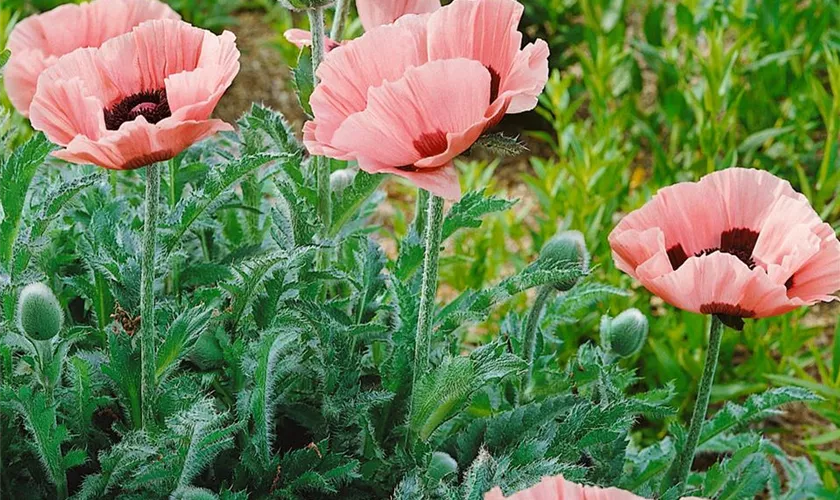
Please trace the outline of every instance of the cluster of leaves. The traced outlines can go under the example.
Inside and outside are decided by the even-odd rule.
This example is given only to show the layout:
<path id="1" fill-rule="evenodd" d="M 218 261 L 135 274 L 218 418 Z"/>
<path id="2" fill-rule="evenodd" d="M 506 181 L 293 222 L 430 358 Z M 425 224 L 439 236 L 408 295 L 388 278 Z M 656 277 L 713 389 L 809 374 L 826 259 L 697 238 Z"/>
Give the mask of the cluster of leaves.
<path id="1" fill-rule="evenodd" d="M 358 172 L 349 187 L 334 194 L 337 219 L 327 228 L 318 220 L 313 175 L 302 149 L 280 114 L 256 105 L 239 123 L 238 131 L 192 149 L 164 165 L 157 273 L 157 360 L 154 426 L 141 430 L 139 346 L 137 331 L 142 172 L 108 177 L 52 167 L 48 142 L 39 134 L 0 161 L 0 204 L 3 208 L 0 349 L 0 490 L 19 498 L 249 498 L 479 498 L 494 485 L 510 493 L 555 473 L 592 484 L 624 484 L 643 493 L 656 490 L 684 432 L 679 429 L 659 444 L 638 450 L 630 435 L 639 418 L 661 419 L 671 414 L 672 388 L 628 395 L 637 380 L 600 347 L 587 343 L 565 365 L 555 363 L 559 340 L 547 334 L 552 324 L 574 322 L 579 312 L 615 290 L 582 276 L 580 269 L 539 261 L 483 290 L 468 290 L 436 312 L 431 369 L 413 374 L 424 220 L 416 220 L 390 260 L 374 237 L 369 218 L 381 200 L 381 177 Z M 779 499 L 795 490 L 801 499 L 815 496 L 820 483 L 808 461 L 788 459 L 777 447 L 742 429 L 784 403 L 812 399 L 809 391 L 786 390 L 751 399 L 743 406 L 728 406 L 706 425 L 702 450 L 729 458 L 691 479 L 693 488 L 721 498 L 744 498 L 728 493 L 768 489 Z M 521 386 L 526 367 L 521 350 L 524 317 L 515 312 L 504 315 L 499 338 L 479 346 L 459 341 L 464 331 L 486 319 L 496 308 L 532 287 L 581 282 L 551 304 L 539 330 L 533 384 Z M 55 289 L 68 314 L 68 329 L 49 345 L 51 364 L 37 363 L 44 350 L 14 332 L 14 308 L 19 287 L 38 279 Z M 445 238 L 480 227 L 482 216 L 510 208 L 510 202 L 474 191 L 450 208 L 443 227 Z M 771 460 L 786 464 L 782 477 L 769 468 Z"/>

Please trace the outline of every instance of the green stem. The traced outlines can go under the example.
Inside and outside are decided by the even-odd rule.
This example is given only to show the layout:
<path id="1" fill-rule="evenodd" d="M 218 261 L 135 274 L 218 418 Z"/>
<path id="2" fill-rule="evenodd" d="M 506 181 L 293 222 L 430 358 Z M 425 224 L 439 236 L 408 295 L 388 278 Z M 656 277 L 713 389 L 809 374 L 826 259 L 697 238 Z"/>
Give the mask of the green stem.
<path id="1" fill-rule="evenodd" d="M 331 39 L 337 42 L 341 41 L 344 31 L 351 0 L 337 0 L 335 11 L 335 15 L 330 36 Z"/>
<path id="2" fill-rule="evenodd" d="M 418 325 L 415 340 L 415 350 L 412 385 L 412 393 L 415 389 L 420 376 L 427 371 L 429 364 L 435 308 L 435 298 L 437 290 L 439 257 L 442 235 L 444 199 L 436 196 L 430 196 L 428 201 L 427 214 L 427 223 L 425 233 L 425 251 L 418 320 Z M 412 415 L 413 406 L 408 414 Z"/>
<path id="3" fill-rule="evenodd" d="M 522 349 L 527 365 L 522 391 L 526 391 L 531 382 L 533 364 L 534 360 L 536 344 L 536 335 L 540 318 L 545 307 L 547 301 L 554 289 L 552 285 L 543 285 L 539 290 L 526 322 L 523 339 Z"/>
<path id="4" fill-rule="evenodd" d="M 427 210 L 429 197 L 430 196 L 429 192 L 422 189 L 418 189 L 418 193 L 416 201 L 415 216 L 412 225 L 413 230 L 418 236 L 424 234 L 428 216 Z"/>
<path id="5" fill-rule="evenodd" d="M 328 234 L 332 221 L 332 203 L 330 183 L 330 165 L 328 159 L 316 156 L 312 158 L 313 168 L 315 169 L 318 194 L 318 210 L 320 218 L 324 226 L 324 234 Z M 325 29 L 324 22 L 324 9 L 319 7 L 308 10 L 309 19 L 312 36 L 312 68 L 314 88 L 318 86 L 319 80 L 316 74 L 318 68 L 323 60 L 325 51 L 324 46 Z"/>
<path id="6" fill-rule="evenodd" d="M 158 163 L 147 166 L 146 173 L 146 186 L 143 243 L 141 266 L 141 284 L 140 297 L 141 319 L 141 391 L 142 425 L 144 429 L 150 428 L 154 421 L 153 399 L 155 394 L 156 362 L 155 350 L 156 337 L 154 301 L 155 258 L 156 248 L 156 231 L 160 185 L 160 172 Z"/>
<path id="7" fill-rule="evenodd" d="M 709 327 L 709 345 L 706 357 L 704 369 L 700 383 L 687 438 L 682 452 L 672 464 L 662 488 L 664 492 L 672 486 L 677 486 L 677 495 L 681 494 L 685 490 L 687 480 L 699 441 L 702 428 L 708 408 L 716 369 L 717 368 L 724 326 L 720 319 L 716 316 L 712 316 Z"/>

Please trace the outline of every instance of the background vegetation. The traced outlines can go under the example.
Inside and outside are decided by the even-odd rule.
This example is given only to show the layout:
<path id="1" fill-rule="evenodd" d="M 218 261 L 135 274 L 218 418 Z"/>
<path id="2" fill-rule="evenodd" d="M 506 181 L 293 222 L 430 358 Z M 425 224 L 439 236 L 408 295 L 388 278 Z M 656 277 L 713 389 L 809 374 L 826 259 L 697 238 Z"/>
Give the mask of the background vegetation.
<path id="1" fill-rule="evenodd" d="M 379 329 L 400 321 L 383 274 L 411 277 L 413 190 L 392 180 L 362 208 L 361 214 L 334 229 L 341 242 L 338 273 L 359 265 L 371 272 L 332 306 L 354 317 L 329 319 L 354 335 L 352 345 L 329 346 L 338 330 L 290 340 L 254 332 L 298 322 L 299 309 L 281 317 L 262 317 L 264 301 L 315 301 L 334 276 L 306 276 L 306 204 L 271 212 L 266 199 L 312 197 L 298 176 L 303 156 L 282 122 L 262 108 L 256 108 L 221 145 L 242 155 L 227 159 L 200 147 L 173 161 L 163 187 L 170 211 L 160 274 L 171 303 L 162 305 L 159 323 L 169 327 L 158 370 L 166 385 L 160 411 L 182 446 L 131 435 L 136 384 L 123 376 L 132 372 L 131 321 L 137 308 L 137 241 L 140 173 L 102 176 L 90 169 L 51 166 L 31 171 L 23 193 L 50 193 L 26 197 L 21 234 L 2 239 L 5 327 L 12 330 L 13 290 L 22 283 L 46 277 L 72 316 L 66 337 L 75 341 L 59 406 L 70 428 L 50 428 L 46 402 L 16 382 L 2 393 L 5 412 L 19 415 L 36 438 L 37 454 L 18 453 L 21 444 L 4 431 L 0 452 L 19 457 L 23 476 L 4 480 L 26 483 L 30 474 L 60 475 L 69 470 L 70 491 L 106 492 L 156 453 L 176 456 L 146 467 L 133 493 L 143 495 L 141 483 L 158 485 L 160 493 L 220 483 L 233 492 L 243 486 L 224 479 L 233 476 L 283 497 L 320 498 L 311 491 L 352 491 L 358 477 L 376 478 L 385 497 L 399 484 L 406 495 L 448 476 L 446 457 L 406 448 L 394 456 L 393 443 L 424 427 L 381 434 L 394 415 L 383 415 L 381 404 L 398 414 L 402 376 L 392 364 L 395 346 Z M 602 428 L 609 415 L 592 415 L 582 429 L 551 432 L 593 439 L 574 453 L 604 460 L 579 476 L 598 482 L 616 455 L 603 447 L 638 416 L 633 446 L 652 452 L 690 402 L 702 369 L 703 319 L 663 305 L 614 268 L 605 237 L 623 214 L 642 205 L 660 187 L 734 165 L 765 169 L 791 181 L 836 230 L 840 225 L 840 30 L 840 6 L 834 0 L 526 0 L 525 34 L 551 42 L 553 73 L 537 111 L 508 121 L 504 127 L 523 136 L 531 152 L 502 162 L 477 155 L 460 164 L 465 191 L 488 188 L 485 194 L 518 203 L 476 201 L 447 242 L 442 267 L 441 304 L 476 301 L 473 290 L 498 290 L 500 278 L 528 275 L 543 243 L 561 228 L 585 233 L 595 270 L 578 289 L 579 300 L 552 301 L 542 327 L 545 341 L 536 371 L 546 393 L 558 394 L 573 386 L 586 396 L 590 380 L 568 380 L 567 362 L 597 370 L 602 360 L 583 346 L 598 340 L 600 316 L 636 306 L 652 319 L 647 344 L 634 358 L 609 363 L 617 372 L 608 385 L 623 394 L 620 429 Z M 750 321 L 740 334 L 728 330 L 712 402 L 735 401 L 749 415 L 750 396 L 778 386 L 800 386 L 822 399 L 792 393 L 762 408 L 747 423 L 766 433 L 790 455 L 807 457 L 827 499 L 840 487 L 840 346 L 836 307 L 827 306 L 774 319 Z M 284 29 L 303 22 L 270 2 L 179 0 L 170 2 L 189 21 L 212 30 L 232 29 L 243 47 L 243 72 L 219 111 L 231 120 L 249 109 L 255 93 L 298 125 L 304 116 L 293 94 L 294 76 L 283 67 L 298 67 L 299 52 L 281 40 Z M 492 369 L 474 360 L 489 385 L 520 368 L 499 357 L 534 295 L 508 292 L 495 309 L 454 311 L 448 342 L 439 355 L 494 352 Z M 494 472 L 510 486 L 549 471 L 576 475 L 549 445 L 525 459 L 513 442 L 500 442 L 488 451 L 495 459 Z M 439 439 L 462 468 L 479 474 L 488 459 L 470 442 L 454 442 L 470 428 L 461 416 L 442 418 Z M 0 126 L 8 148 L 27 144 L 24 154 L 39 165 L 49 148 L 29 132 L 22 118 L 11 115 Z M 452 404 L 475 418 L 498 414 L 502 390 L 474 387 Z M 17 20 L 63 2 L 4 0 L 0 9 L 0 49 Z M 5 382 L 25 376 L 11 346 L 0 346 L 0 372 Z M 675 414 L 648 400 L 670 386 Z M 420 455 L 426 462 L 406 478 L 386 476 L 389 463 L 411 471 Z M 371 383 L 370 377 L 389 381 L 382 393 L 348 391 Z M 788 408 L 787 417 L 766 410 L 788 400 L 810 400 Z M 232 447 L 250 452 L 234 475 L 236 457 L 224 455 Z M 380 223 L 373 234 L 361 231 L 365 215 Z M 770 441 L 757 444 L 769 456 L 782 456 Z M 195 395 L 210 393 L 225 403 L 221 408 Z M 131 437 L 108 449 L 112 432 Z M 276 245 L 285 254 L 267 254 L 264 240 Z M 279 408 L 259 404 L 273 397 L 283 401 Z M 43 468 L 25 462 L 52 456 Z M 214 450 L 197 461 L 191 452 L 201 449 Z M 352 189 L 372 190 L 362 177 Z M 373 416 L 346 422 L 348 413 Z M 291 178 L 288 184 L 274 180 L 278 172 Z M 227 465 L 206 470 L 215 459 Z M 366 470 L 352 456 L 364 455 Z M 454 487 L 470 490 L 466 478 Z M 21 170 L 3 173 L 19 180 Z M 347 34 L 361 32 L 354 22 Z M 581 403 L 580 412 L 597 412 Z"/>

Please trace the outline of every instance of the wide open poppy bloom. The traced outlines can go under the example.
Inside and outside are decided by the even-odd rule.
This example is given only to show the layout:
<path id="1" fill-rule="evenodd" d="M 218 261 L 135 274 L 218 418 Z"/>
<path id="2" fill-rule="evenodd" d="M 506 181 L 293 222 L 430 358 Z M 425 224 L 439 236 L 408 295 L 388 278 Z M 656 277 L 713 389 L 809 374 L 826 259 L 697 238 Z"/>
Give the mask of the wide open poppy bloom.
<path id="1" fill-rule="evenodd" d="M 456 0 L 451 4 L 427 15 L 406 15 L 396 22 L 373 30 L 328 54 L 317 72 L 321 82 L 310 99 L 315 119 L 304 126 L 304 141 L 310 153 L 345 160 L 357 160 L 361 169 L 371 173 L 391 173 L 408 179 L 421 188 L 448 199 L 459 199 L 460 189 L 453 159 L 471 147 L 482 133 L 499 122 L 505 113 L 520 113 L 534 108 L 548 78 L 548 46 L 542 39 L 521 49 L 522 36 L 517 27 L 523 11 L 522 5 L 512 0 Z"/>
<path id="2" fill-rule="evenodd" d="M 111 38 L 124 34 L 144 21 L 156 19 L 181 19 L 167 4 L 154 0 L 96 0 L 89 3 L 63 5 L 45 13 L 27 18 L 16 25 L 9 38 L 7 47 L 12 53 L 4 72 L 5 87 L 10 100 L 14 106 L 21 114 L 28 116 L 30 105 L 35 93 L 38 78 L 44 70 L 54 64 L 62 56 L 79 48 L 98 47 Z"/>
<path id="3" fill-rule="evenodd" d="M 360 19 L 365 31 L 369 31 L 380 26 L 392 23 L 407 14 L 422 14 L 432 12 L 440 8 L 440 0 L 357 0 L 356 4 Z M 290 29 L 283 34 L 287 40 L 300 48 L 311 46 L 312 38 L 310 31 L 298 29 Z M 325 36 L 325 51 L 329 52 L 341 44 Z"/>
<path id="4" fill-rule="evenodd" d="M 545 478 L 535 486 L 516 493 L 508 497 L 504 496 L 500 488 L 495 488 L 485 495 L 484 500 L 647 500 L 630 492 L 616 488 L 603 488 L 580 485 L 566 480 L 561 476 Z M 704 500 L 696 497 L 685 497 L 681 500 Z"/>
<path id="5" fill-rule="evenodd" d="M 55 143 L 65 147 L 53 154 L 71 163 L 94 164 L 110 169 L 123 170 L 134 169 L 172 158 L 195 142 L 232 127 L 220 120 L 210 119 L 212 111 L 239 71 L 239 55 L 233 33 L 226 32 L 219 36 L 180 21 L 159 20 L 143 23 L 127 34 L 109 40 L 100 48 L 80 49 L 63 57 L 41 75 L 30 111 L 33 127 L 44 132 Z"/>
<path id="6" fill-rule="evenodd" d="M 790 184 L 764 171 L 735 168 L 709 174 L 697 183 L 682 183 L 663 189 L 646 205 L 625 217 L 610 235 L 609 240 L 617 267 L 637 279 L 648 289 L 673 306 L 693 312 L 718 315 L 730 327 L 741 328 L 744 318 L 768 317 L 782 314 L 802 306 L 836 299 L 831 294 L 840 289 L 840 244 L 831 226 L 822 222 L 805 197 L 794 191 Z"/>

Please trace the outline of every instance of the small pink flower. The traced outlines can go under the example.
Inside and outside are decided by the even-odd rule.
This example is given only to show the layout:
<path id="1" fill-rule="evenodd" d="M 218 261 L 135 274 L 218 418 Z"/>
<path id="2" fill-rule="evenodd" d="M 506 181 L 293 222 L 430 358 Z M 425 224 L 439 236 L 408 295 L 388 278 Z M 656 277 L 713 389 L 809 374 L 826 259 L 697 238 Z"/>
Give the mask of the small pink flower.
<path id="1" fill-rule="evenodd" d="M 522 37 L 517 28 L 523 12 L 521 4 L 512 0 L 456 0 L 431 14 L 403 16 L 396 23 L 379 27 L 329 53 L 317 72 L 321 82 L 310 100 L 315 118 L 304 126 L 304 141 L 310 153 L 345 160 L 356 160 L 362 170 L 373 173 L 391 173 L 408 179 L 420 187 L 448 199 L 459 199 L 460 189 L 453 159 L 471 147 L 482 133 L 500 121 L 504 114 L 524 112 L 533 108 L 548 78 L 548 45 L 540 40 L 521 49 Z"/>
<path id="2" fill-rule="evenodd" d="M 504 496 L 500 488 L 495 488 L 485 495 L 484 500 L 648 500 L 629 492 L 616 488 L 603 488 L 580 485 L 566 480 L 561 476 L 545 478 L 535 486 L 516 493 L 508 497 Z M 705 500 L 697 497 L 685 497 L 681 500 Z"/>
<path id="3" fill-rule="evenodd" d="M 393 23 L 404 15 L 430 13 L 440 8 L 440 0 L 357 0 L 356 4 L 360 19 L 365 31 L 369 31 L 380 26 Z M 310 31 L 298 29 L 289 29 L 284 34 L 285 38 L 290 42 L 300 48 L 311 46 L 312 38 Z M 341 45 L 328 37 L 325 37 L 325 51 L 328 52 Z"/>
<path id="4" fill-rule="evenodd" d="M 41 75 L 30 111 L 33 127 L 46 133 L 50 140 L 64 147 L 54 155 L 72 163 L 98 165 L 110 169 L 123 170 L 134 169 L 172 158 L 191 145 L 220 131 L 233 130 L 230 125 L 210 117 L 216 105 L 239 71 L 239 55 L 233 34 L 227 31 L 220 36 L 176 20 L 157 20 L 143 23 L 127 34 L 111 39 L 98 48 L 79 49 L 63 57 Z"/>
<path id="5" fill-rule="evenodd" d="M 663 189 L 646 205 L 625 217 L 610 235 L 609 240 L 617 267 L 637 279 L 648 289 L 673 306 L 693 312 L 718 315 L 726 324 L 739 329 L 743 324 L 743 318 L 756 318 L 780 315 L 802 306 L 837 299 L 831 294 L 840 289 L 840 243 L 831 226 L 822 222 L 805 197 L 794 191 L 790 184 L 764 171 L 734 168 L 708 175 L 696 183 L 682 183 Z"/>
<path id="6" fill-rule="evenodd" d="M 4 71 L 5 87 L 10 100 L 14 106 L 21 114 L 28 116 L 31 102 L 35 93 L 38 78 L 44 70 L 54 64 L 62 56 L 79 48 L 98 47 L 111 38 L 124 34 L 144 21 L 156 19 L 181 19 L 168 5 L 156 0 L 96 0 L 89 3 L 64 5 L 43 14 L 26 18 L 15 26 L 9 38 L 7 46 L 12 55 Z"/>

